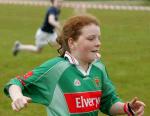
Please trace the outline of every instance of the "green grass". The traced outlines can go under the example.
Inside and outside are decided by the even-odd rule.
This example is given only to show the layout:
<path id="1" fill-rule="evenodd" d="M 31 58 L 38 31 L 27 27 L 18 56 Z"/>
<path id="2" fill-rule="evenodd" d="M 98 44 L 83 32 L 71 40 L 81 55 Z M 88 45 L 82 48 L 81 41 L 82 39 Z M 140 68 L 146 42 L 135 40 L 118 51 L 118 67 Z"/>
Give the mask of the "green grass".
<path id="1" fill-rule="evenodd" d="M 149 40 L 150 32 L 150 25 L 149 20 L 150 16 L 149 12 L 137 11 L 108 11 L 106 10 L 102 11 L 94 10 L 90 10 L 90 13 L 95 14 L 100 21 L 102 26 L 101 25 L 102 35 L 102 48 L 101 52 L 102 52 L 103 59 L 107 65 L 109 74 L 117 87 L 117 90 L 123 100 L 129 100 L 135 96 L 137 96 L 147 104 L 147 106 L 145 110 L 145 116 L 146 116 L 150 113 L 150 109 L 149 105 L 150 103 L 150 99 L 149 101 L 150 94 L 148 94 L 148 90 L 150 89 L 149 83 L 150 81 L 149 77 L 150 75 L 149 71 L 150 63 L 149 61 L 150 57 L 150 45 L 149 47 L 150 39 Z"/>
<path id="2" fill-rule="evenodd" d="M 96 16 L 100 20 L 101 24 L 102 38 L 101 37 L 102 46 L 101 50 L 102 58 L 106 65 L 110 76 L 112 80 L 116 86 L 118 94 L 123 100 L 127 101 L 131 100 L 135 96 L 137 96 L 146 103 L 145 116 L 149 116 L 150 112 L 150 96 L 149 91 L 150 87 L 149 85 L 150 81 L 149 77 L 150 77 L 149 69 L 150 65 L 149 58 L 150 60 L 150 38 L 150 25 L 149 21 L 150 17 L 150 13 L 142 11 L 120 11 L 98 10 L 91 10 L 93 9 L 87 11 Z M 13 76 L 18 75 L 22 75 L 36 66 L 48 59 L 54 57 L 58 55 L 55 49 L 48 46 L 45 47 L 44 51 L 40 54 L 35 54 L 24 52 L 20 53 L 17 57 L 12 57 L 11 51 L 14 41 L 19 40 L 24 43 L 34 43 L 34 36 L 37 29 L 41 24 L 47 8 L 39 6 L 0 5 L 0 43 L 0 65 L 1 63 L 0 72 L 0 97 L 1 95 L 0 104 L 0 116 L 45 116 L 46 112 L 44 106 L 39 105 L 35 104 L 31 104 L 25 109 L 18 113 L 12 111 L 11 106 L 10 107 L 11 101 L 3 93 L 3 87 Z M 73 15 L 72 9 L 63 9 L 61 16 L 61 23 L 70 16 Z"/>
<path id="3" fill-rule="evenodd" d="M 75 2 L 79 1 L 82 2 L 80 1 L 85 2 L 97 2 L 102 4 L 106 4 L 119 5 L 124 5 L 137 6 L 150 6 L 150 0 L 65 0 L 67 1 L 71 1 Z"/>

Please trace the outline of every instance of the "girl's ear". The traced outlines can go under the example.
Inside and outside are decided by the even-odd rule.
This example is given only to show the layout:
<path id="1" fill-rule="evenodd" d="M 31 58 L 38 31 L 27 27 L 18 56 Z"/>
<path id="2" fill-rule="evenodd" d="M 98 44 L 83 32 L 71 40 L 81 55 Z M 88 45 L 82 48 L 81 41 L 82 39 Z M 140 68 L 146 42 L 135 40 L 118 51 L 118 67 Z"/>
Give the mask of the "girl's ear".
<path id="1" fill-rule="evenodd" d="M 71 38 L 69 38 L 68 41 L 68 45 L 70 50 L 72 50 L 74 47 L 74 40 Z"/>

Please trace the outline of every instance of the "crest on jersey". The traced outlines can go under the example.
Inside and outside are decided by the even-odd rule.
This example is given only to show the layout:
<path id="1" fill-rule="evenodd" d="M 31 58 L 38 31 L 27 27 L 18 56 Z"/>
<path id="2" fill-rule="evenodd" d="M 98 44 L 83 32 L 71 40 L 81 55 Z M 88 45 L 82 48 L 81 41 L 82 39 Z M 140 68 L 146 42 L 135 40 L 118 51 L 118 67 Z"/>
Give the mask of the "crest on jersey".
<path id="1" fill-rule="evenodd" d="M 97 76 L 94 80 L 95 82 L 95 84 L 98 88 L 100 84 L 100 81 L 98 77 Z"/>
<path id="2" fill-rule="evenodd" d="M 77 79 L 74 80 L 74 85 L 76 86 L 80 86 L 81 84 L 81 82 Z"/>

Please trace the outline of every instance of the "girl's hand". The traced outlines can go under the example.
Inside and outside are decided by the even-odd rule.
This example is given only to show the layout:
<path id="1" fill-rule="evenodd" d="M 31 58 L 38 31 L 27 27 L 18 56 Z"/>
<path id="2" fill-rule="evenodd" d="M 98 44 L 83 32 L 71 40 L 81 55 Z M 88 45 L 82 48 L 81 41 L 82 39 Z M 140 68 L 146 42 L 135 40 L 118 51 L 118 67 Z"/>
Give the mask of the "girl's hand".
<path id="1" fill-rule="evenodd" d="M 27 105 L 31 100 L 32 99 L 23 95 L 20 87 L 16 85 L 11 85 L 9 88 L 9 93 L 12 100 L 12 104 L 11 105 L 13 110 L 15 111 L 19 111 L 23 108 L 27 106 Z"/>
<path id="2" fill-rule="evenodd" d="M 22 96 L 18 98 L 14 100 L 13 100 L 11 105 L 13 110 L 15 111 L 19 111 L 23 108 L 27 106 L 27 104 L 31 102 L 31 98 L 24 96 Z"/>
<path id="3" fill-rule="evenodd" d="M 144 109 L 145 105 L 144 102 L 141 101 L 140 102 L 136 96 L 135 98 L 130 101 L 132 102 L 129 102 L 129 105 L 132 110 L 136 116 L 143 116 L 144 114 Z"/>

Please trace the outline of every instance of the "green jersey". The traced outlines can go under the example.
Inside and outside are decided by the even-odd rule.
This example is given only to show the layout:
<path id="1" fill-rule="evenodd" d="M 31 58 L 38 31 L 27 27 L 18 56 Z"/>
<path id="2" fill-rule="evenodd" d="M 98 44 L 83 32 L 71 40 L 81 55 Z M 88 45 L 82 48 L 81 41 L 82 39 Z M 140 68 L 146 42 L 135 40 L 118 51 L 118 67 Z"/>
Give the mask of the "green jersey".
<path id="1" fill-rule="evenodd" d="M 9 86 L 13 84 L 20 86 L 24 95 L 32 98 L 32 102 L 42 104 L 46 106 L 48 114 L 48 116 L 98 116 L 98 110 L 100 110 L 104 113 L 110 115 L 109 111 L 112 105 L 120 100 L 116 95 L 114 86 L 113 85 L 109 78 L 107 73 L 105 67 L 100 60 L 97 60 L 91 63 L 87 72 L 86 72 L 81 68 L 76 60 L 76 59 L 71 56 L 66 54 L 65 57 L 57 57 L 48 61 L 37 67 L 33 70 L 27 73 L 23 76 L 19 76 L 13 79 L 5 86 L 4 91 L 6 95 L 9 95 L 8 90 Z"/>

